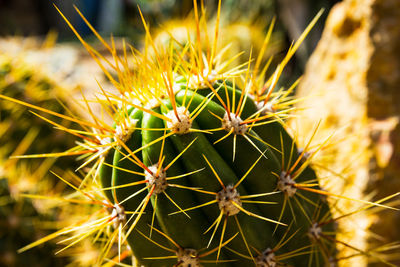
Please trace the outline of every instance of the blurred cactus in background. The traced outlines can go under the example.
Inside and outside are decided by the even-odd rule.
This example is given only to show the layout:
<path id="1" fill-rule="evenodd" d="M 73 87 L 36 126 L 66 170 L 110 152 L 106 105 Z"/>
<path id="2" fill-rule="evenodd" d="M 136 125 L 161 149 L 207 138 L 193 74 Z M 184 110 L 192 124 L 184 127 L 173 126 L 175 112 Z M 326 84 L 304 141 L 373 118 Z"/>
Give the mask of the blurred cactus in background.
<path id="1" fill-rule="evenodd" d="M 218 50 L 226 49 L 222 60 L 234 59 L 231 64 L 238 65 L 250 59 L 250 51 L 254 55 L 260 54 L 263 44 L 264 39 L 266 34 L 265 27 L 266 22 L 262 22 L 256 23 L 244 20 L 237 22 L 231 22 L 222 18 L 220 22 L 220 35 L 225 37 L 218 42 Z M 189 39 L 195 39 L 196 23 L 193 14 L 184 19 L 172 19 L 163 23 L 160 27 L 153 29 L 153 34 L 154 42 L 157 47 L 167 46 L 173 40 L 176 46 L 183 46 L 187 43 Z M 263 55 L 262 64 L 266 64 L 268 60 L 282 49 L 282 35 L 278 32 L 274 32 L 271 38 L 268 49 Z M 206 38 L 207 35 L 212 37 L 216 21 L 216 17 L 208 19 L 208 32 L 202 32 L 202 38 Z M 207 43 L 203 43 L 203 49 L 206 49 Z"/>
<path id="2" fill-rule="evenodd" d="M 83 205 L 73 211 L 70 207 L 56 201 L 40 200 L 36 198 L 52 198 L 60 192 L 67 193 L 72 191 L 51 172 L 62 173 L 69 169 L 73 170 L 78 167 L 75 158 L 68 157 L 57 160 L 64 152 L 73 146 L 76 140 L 73 135 L 61 131 L 39 116 L 47 116 L 46 112 L 38 111 L 30 112 L 29 107 L 6 101 L 0 101 L 0 180 L 1 184 L 0 205 L 0 244 L 0 266 L 26 266 L 27 261 L 33 266 L 63 266 L 72 261 L 75 266 L 91 266 L 97 261 L 98 255 L 88 251 L 99 251 L 89 242 L 69 253 L 54 255 L 56 247 L 54 243 L 43 244 L 23 254 L 18 254 L 17 250 L 26 245 L 49 234 L 55 229 L 68 225 L 71 220 L 79 218 L 82 211 L 94 210 Z M 55 43 L 57 37 L 56 33 L 50 33 L 45 39 L 37 38 L 8 37 L 0 40 L 0 94 L 7 97 L 15 98 L 43 109 L 66 115 L 73 111 L 82 112 L 82 103 L 74 100 L 74 95 L 84 93 L 89 95 L 98 86 L 95 79 L 87 79 L 87 74 L 95 77 L 104 86 L 108 86 L 101 71 L 85 52 L 80 46 L 60 45 Z M 42 159 L 35 157 L 27 159 L 20 155 L 27 154 L 34 155 L 52 152 L 52 156 Z M 70 127 L 72 123 L 61 118 L 52 121 L 62 127 Z"/>
<path id="3" fill-rule="evenodd" d="M 17 249 L 35 240 L 48 234 L 55 227 L 41 225 L 45 221 L 57 221 L 58 208 L 54 207 L 50 208 L 37 201 L 24 198 L 22 194 L 47 194 L 65 189 L 65 185 L 60 182 L 48 170 L 63 170 L 69 168 L 74 168 L 75 162 L 72 158 L 58 161 L 54 158 L 43 159 L 21 159 L 12 157 L 24 154 L 40 154 L 46 151 L 55 153 L 64 151 L 73 145 L 74 141 L 73 137 L 55 129 L 48 123 L 36 115 L 30 113 L 26 107 L 10 102 L 2 102 L 0 106 L 0 179 L 1 185 L 0 222 L 1 226 L 0 235 L 0 242 L 3 246 L 0 253 L 0 261 L 7 266 L 25 266 L 27 261 L 33 266 L 62 266 L 65 262 L 62 258 L 50 256 L 54 254 L 55 244 L 46 244 L 33 250 L 25 255 L 17 255 Z M 57 112 L 66 113 L 64 100 L 72 91 L 67 91 L 61 84 L 67 84 L 56 79 L 62 76 L 58 68 L 58 77 L 51 75 L 50 69 L 58 67 L 44 64 L 49 57 L 48 53 L 54 48 L 54 33 L 44 41 L 29 39 L 15 38 L 3 39 L 0 43 L 0 94 L 10 97 Z M 70 123 L 59 119 L 60 126 L 69 127 Z M 54 59 L 53 64 L 58 62 Z"/>
<path id="4" fill-rule="evenodd" d="M 38 211 L 36 206 L 27 198 L 15 196 L 11 191 L 13 188 L 8 185 L 10 179 L 16 179 L 15 175 L 22 175 L 16 172 L 12 175 L 8 174 L 0 176 L 0 266 L 25 266 L 28 261 L 30 266 L 64 266 L 66 261 L 61 258 L 54 256 L 55 244 L 47 243 L 28 252 L 24 255 L 18 255 L 16 252 L 19 248 L 27 244 L 45 236 L 50 233 L 49 229 L 46 229 L 41 226 L 45 221 L 55 221 L 56 219 L 54 210 L 49 210 L 45 212 L 42 210 Z M 21 181 L 21 176 L 17 178 Z"/>

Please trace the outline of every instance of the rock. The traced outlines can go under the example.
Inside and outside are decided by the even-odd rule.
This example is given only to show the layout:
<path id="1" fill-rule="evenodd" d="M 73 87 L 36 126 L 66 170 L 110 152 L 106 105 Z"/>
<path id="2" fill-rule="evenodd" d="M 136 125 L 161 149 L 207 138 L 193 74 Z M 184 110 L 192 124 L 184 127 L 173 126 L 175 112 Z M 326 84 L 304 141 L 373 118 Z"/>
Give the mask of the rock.
<path id="1" fill-rule="evenodd" d="M 306 110 L 300 111 L 302 115 L 293 127 L 298 124 L 299 136 L 315 129 L 315 120 L 322 120 L 318 131 L 319 141 L 335 131 L 334 145 L 322 148 L 321 155 L 329 166 L 329 170 L 320 170 L 320 175 L 334 177 L 333 173 L 341 173 L 343 177 L 326 181 L 327 187 L 336 192 L 359 199 L 364 199 L 368 196 L 375 201 L 400 191 L 400 127 L 399 123 L 400 109 L 400 29 L 400 0 L 345 0 L 337 5 L 331 10 L 321 39 L 306 67 L 306 71 L 297 93 L 299 97 L 309 97 L 298 106 Z M 354 216 L 343 219 L 346 232 L 338 237 L 356 247 L 365 250 L 375 248 L 377 239 L 366 233 L 370 230 L 379 235 L 387 243 L 400 240 L 399 213 L 389 210 L 384 210 L 375 215 L 358 213 Z M 351 201 L 340 201 L 338 207 L 343 212 L 350 212 L 364 205 Z M 358 258 L 348 262 L 349 266 L 362 266 Z M 399 197 L 394 205 L 399 206 Z M 346 253 L 357 252 L 349 249 Z M 400 261 L 393 262 L 397 267 Z"/>

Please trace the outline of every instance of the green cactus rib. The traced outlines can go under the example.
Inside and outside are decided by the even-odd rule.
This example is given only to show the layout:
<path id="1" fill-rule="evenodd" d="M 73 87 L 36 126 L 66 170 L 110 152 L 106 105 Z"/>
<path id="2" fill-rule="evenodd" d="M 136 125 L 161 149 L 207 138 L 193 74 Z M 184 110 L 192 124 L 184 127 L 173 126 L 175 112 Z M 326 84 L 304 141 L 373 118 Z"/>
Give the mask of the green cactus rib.
<path id="1" fill-rule="evenodd" d="M 134 175 L 130 172 L 140 172 L 144 169 L 128 160 L 121 160 L 129 153 L 124 148 L 115 149 L 114 154 L 110 153 L 106 158 L 107 165 L 103 165 L 101 171 L 102 183 L 103 187 L 107 188 L 116 187 L 112 190 L 105 190 L 106 194 L 110 201 L 123 207 L 127 211 L 135 211 L 142 200 L 146 198 L 146 192 L 139 190 L 143 188 L 139 185 L 127 187 L 117 187 L 136 182 L 143 181 L 143 176 Z M 156 246 L 142 246 L 150 242 L 141 234 L 149 234 L 149 225 L 151 224 L 153 211 L 150 205 L 145 208 L 140 221 L 135 227 L 136 231 L 132 231 L 128 237 L 128 241 L 133 251 L 138 255 L 152 256 L 156 255 L 158 256 L 167 255 L 165 251 Z M 127 141 L 126 145 L 132 149 L 136 149 L 141 147 L 141 141 L 142 139 L 140 131 L 133 131 L 131 138 Z M 142 120 L 143 114 L 141 110 L 130 109 L 130 118 L 137 121 L 139 125 Z M 159 266 L 161 265 L 146 260 L 146 266 Z M 164 261 L 165 266 L 173 265 L 173 261 Z M 129 198 L 134 191 L 140 192 L 137 196 Z M 156 242 L 160 242 L 156 235 L 154 237 Z M 142 264 L 140 256 L 138 264 Z M 119 168 L 113 168 L 110 166 L 118 166 Z M 111 178 L 107 181 L 104 177 Z M 123 170 L 129 170 L 129 173 Z M 125 221 L 120 223 L 127 223 Z"/>
<path id="2" fill-rule="evenodd" d="M 320 231 L 334 233 L 332 223 L 317 224 L 320 220 L 327 222 L 330 217 L 329 205 L 317 194 L 301 190 L 301 183 L 312 183 L 314 188 L 318 188 L 318 180 L 313 170 L 299 156 L 296 145 L 281 123 L 273 117 L 269 118 L 259 111 L 255 102 L 227 82 L 217 81 L 212 88 L 193 90 L 186 88 L 184 79 L 173 101 L 167 99 L 149 113 L 135 108 L 128 109 L 129 118 L 134 121 L 135 129 L 122 147 L 117 147 L 109 152 L 100 170 L 100 178 L 108 198 L 125 212 L 131 212 L 124 223 L 128 242 L 134 252 L 138 266 L 200 266 L 208 263 L 220 266 L 276 266 L 282 264 L 306 266 L 313 262 L 327 262 L 336 253 L 334 244 L 322 243 L 319 239 Z M 191 121 L 187 129 L 172 129 L 170 115 L 180 117 L 174 105 L 185 107 L 186 112 L 180 113 L 181 121 Z M 229 128 L 223 129 L 223 122 L 227 117 L 227 103 L 232 111 L 232 117 L 241 117 L 238 125 L 228 136 Z M 259 125 L 250 128 L 243 120 L 264 117 Z M 283 188 L 279 183 L 283 178 L 286 183 Z M 190 118 L 190 114 L 196 114 L 195 120 Z"/>
<path id="3" fill-rule="evenodd" d="M 251 141 L 257 144 L 258 148 L 265 151 L 266 157 L 261 159 L 255 167 L 244 184 L 250 194 L 256 194 L 260 192 L 269 192 L 272 188 L 276 188 L 276 178 L 272 173 L 280 174 L 283 170 L 287 171 L 297 158 L 298 149 L 294 141 L 283 127 L 278 121 L 271 121 L 273 122 L 255 127 L 254 132 L 250 135 L 256 138 Z M 258 155 L 254 148 L 249 147 L 249 143 L 240 136 L 238 136 L 236 147 L 237 151 L 234 162 L 232 162 L 232 154 L 226 153 L 233 151 L 232 147 L 233 141 L 229 140 L 216 144 L 216 148 L 219 152 L 239 176 L 245 174 L 253 163 L 257 160 Z M 302 228 L 295 227 L 299 236 L 303 236 L 307 235 L 309 228 L 319 218 L 311 218 L 317 208 L 305 199 L 307 199 L 316 203 L 323 201 L 323 196 L 308 192 L 300 192 L 304 198 L 297 198 L 295 202 L 296 207 L 291 214 L 289 211 L 282 215 L 281 221 L 286 222 L 291 222 L 295 216 L 296 225 L 302 225 Z M 300 183 L 310 181 L 317 181 L 317 177 L 314 171 L 310 166 L 306 166 L 296 179 L 296 183 Z M 259 205 L 264 215 L 269 213 L 272 218 L 277 218 L 281 216 L 282 205 Z M 248 96 L 244 102 L 244 106 L 242 114 L 242 118 L 247 118 L 258 112 L 256 105 Z M 226 103 L 227 99 L 226 96 L 227 94 L 232 102 L 234 93 L 237 100 L 241 97 L 242 91 L 233 89 L 231 85 L 226 85 L 227 93 L 223 90 L 219 92 L 220 98 Z M 281 194 L 269 196 L 269 200 L 279 203 L 285 202 L 285 196 Z M 329 206 L 325 203 L 318 206 L 318 213 L 329 216 Z M 215 120 L 206 115 L 198 117 L 199 123 L 205 126 L 210 124 L 210 120 Z M 210 105 L 210 109 L 216 114 L 222 115 L 226 111 L 215 105 L 215 108 Z M 282 237 L 287 232 L 285 228 L 279 227 L 276 232 L 278 237 Z M 301 239 L 297 238 L 291 241 L 294 247 L 301 247 L 305 243 L 298 241 Z M 208 137 L 213 143 L 220 138 L 223 133 L 218 133 Z M 197 96 L 193 98 L 194 106 L 201 103 L 202 97 Z M 206 95 L 211 93 L 211 89 L 199 89 L 201 95 Z M 328 232 L 334 232 L 332 224 L 325 226 L 324 230 Z M 306 257 L 297 257 L 296 262 L 297 265 L 302 258 L 306 265 Z M 182 99 L 183 92 L 177 93 L 177 100 Z M 250 153 L 240 153 L 240 151 L 247 151 L 254 150 Z M 222 84 L 217 82 L 215 86 L 217 89 Z M 284 166 L 276 161 L 284 162 Z M 335 249 L 332 245 L 328 250 Z M 304 213 L 308 214 L 310 218 L 307 218 Z M 191 95 L 187 91 L 186 95 Z M 264 143 L 259 142 L 263 139 Z M 295 170 L 299 170 L 298 166 Z M 333 254 L 332 250 L 329 254 Z"/>

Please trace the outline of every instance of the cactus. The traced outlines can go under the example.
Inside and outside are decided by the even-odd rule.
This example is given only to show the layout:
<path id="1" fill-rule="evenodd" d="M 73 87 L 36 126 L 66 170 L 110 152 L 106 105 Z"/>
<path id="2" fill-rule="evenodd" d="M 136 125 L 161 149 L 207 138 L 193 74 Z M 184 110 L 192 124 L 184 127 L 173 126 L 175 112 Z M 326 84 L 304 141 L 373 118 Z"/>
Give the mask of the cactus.
<path id="1" fill-rule="evenodd" d="M 13 153 L 16 155 L 24 153 L 35 154 L 47 150 L 50 142 L 53 146 L 54 151 L 63 151 L 72 145 L 73 141 L 70 139 L 65 139 L 66 134 L 56 131 L 47 123 L 33 114 L 28 113 L 26 108 L 11 102 L 3 102 L 0 108 L 0 122 L 2 134 L 0 138 L 1 156 L 7 158 Z M 65 99 L 65 89 L 60 87 L 57 82 L 44 74 L 39 72 L 36 67 L 24 61 L 24 52 L 22 51 L 15 56 L 8 56 L 5 49 L 0 58 L 0 94 L 21 100 L 34 105 L 40 106 L 44 109 L 50 109 L 56 112 L 65 113 L 63 99 Z M 15 151 L 25 137 L 28 144 L 25 150 L 21 147 L 22 151 Z M 47 142 L 34 142 L 35 136 L 39 136 Z M 57 121 L 65 127 L 69 127 L 68 121 Z M 64 166 L 72 164 L 70 161 L 67 162 L 63 161 Z M 38 113 L 43 115 L 45 113 Z"/>
<path id="2" fill-rule="evenodd" d="M 296 146 L 279 122 L 274 122 L 269 114 L 256 117 L 260 113 L 255 102 L 241 90 L 231 87 L 226 80 L 211 80 L 212 88 L 186 88 L 187 81 L 183 79 L 180 88 L 174 98 L 166 100 L 147 112 L 140 107 L 121 110 L 121 114 L 129 114 L 125 118 L 130 124 L 117 138 L 126 142 L 122 147 L 108 151 L 108 158 L 101 168 L 100 175 L 104 187 L 113 187 L 111 199 L 122 210 L 140 212 L 131 227 L 128 241 L 140 263 L 146 265 L 146 257 L 156 256 L 154 245 L 150 242 L 137 242 L 136 237 L 149 232 L 147 224 L 156 225 L 182 248 L 193 256 L 186 258 L 176 251 L 178 262 L 189 267 L 201 248 L 218 246 L 218 257 L 222 245 L 227 239 L 241 233 L 227 244 L 229 248 L 220 259 L 236 259 L 235 266 L 248 266 L 253 258 L 259 267 L 282 263 L 306 266 L 310 256 L 305 252 L 323 233 L 333 231 L 332 222 L 321 225 L 313 215 L 318 210 L 322 217 L 330 218 L 329 208 L 326 202 L 320 201 L 319 196 L 308 192 L 299 192 L 308 185 L 300 185 L 315 180 L 315 174 L 304 162 L 299 164 Z M 318 253 L 316 261 L 322 262 L 324 258 L 334 257 L 334 245 L 329 244 L 325 255 Z M 279 254 L 305 254 L 292 258 L 287 256 L 279 262 Z M 221 102 L 221 104 L 206 96 L 213 93 Z M 284 160 L 282 151 L 292 151 Z M 289 209 L 284 207 L 288 202 L 294 206 Z M 134 160 L 122 159 L 130 154 Z M 143 188 L 149 189 L 133 197 Z M 318 184 L 314 182 L 313 189 L 318 190 Z M 236 255 L 247 255 L 242 260 Z M 300 237 L 309 234 L 311 239 Z M 174 181 L 179 175 L 185 177 Z M 208 235 L 202 234 L 209 228 Z M 155 129 L 165 129 L 164 133 Z M 123 128 L 122 123 L 115 127 Z M 151 205 L 144 201 L 150 199 Z"/>
<path id="3" fill-rule="evenodd" d="M 28 109 L 15 103 L 2 101 L 0 105 L 0 221 L 1 228 L 0 233 L 0 242 L 2 246 L 0 256 L 0 262 L 8 266 L 25 266 L 27 261 L 33 266 L 51 265 L 56 266 L 64 265 L 67 261 L 61 258 L 49 257 L 43 260 L 44 256 L 52 252 L 55 248 L 55 244 L 46 244 L 23 255 L 18 255 L 16 251 L 20 247 L 30 243 L 37 239 L 50 233 L 49 229 L 43 229 L 38 221 L 55 221 L 58 214 L 57 208 L 46 206 L 21 196 L 21 194 L 44 194 L 52 188 L 55 192 L 58 184 L 59 189 L 66 188 L 48 172 L 51 167 L 53 170 L 73 167 L 74 162 L 72 158 L 55 163 L 55 159 L 49 158 L 45 160 L 39 159 L 29 160 L 14 158 L 25 153 L 34 154 L 45 151 L 58 152 L 68 149 L 73 143 L 71 136 L 56 130 L 47 123 L 33 114 L 28 113 Z M 25 50 L 20 51 L 12 57 L 6 52 L 16 47 L 7 44 L 8 41 L 1 41 L 2 52 L 0 56 L 0 93 L 6 96 L 16 98 L 47 109 L 51 109 L 56 112 L 65 112 L 63 105 L 56 98 L 61 97 L 63 91 L 52 78 L 38 71 L 37 66 L 33 66 L 24 60 Z M 69 122 L 60 120 L 60 124 L 68 128 Z M 13 42 L 19 42 L 16 38 Z"/>
<path id="4" fill-rule="evenodd" d="M 225 37 L 219 39 L 217 49 L 223 49 L 229 47 L 223 55 L 223 60 L 232 60 L 232 65 L 238 65 L 248 60 L 251 52 L 256 55 L 260 54 L 262 48 L 265 35 L 265 23 L 255 23 L 250 19 L 233 22 L 229 21 L 230 17 L 226 15 L 226 10 L 225 15 L 221 20 L 220 35 Z M 172 37 L 176 43 L 176 47 L 186 44 L 190 38 L 195 38 L 196 21 L 192 16 L 184 19 L 172 19 L 164 22 L 160 28 L 156 28 L 152 34 L 154 37 L 154 42 L 156 46 L 168 46 Z M 268 48 L 263 54 L 262 63 L 265 63 L 283 47 L 282 33 L 278 32 L 273 32 Z M 212 35 L 215 22 L 215 19 L 210 19 L 207 23 L 209 31 L 201 33 L 203 39 L 207 34 Z M 203 45 L 205 49 L 208 45 L 204 43 Z M 192 35 L 188 36 L 189 32 Z"/>
<path id="5" fill-rule="evenodd" d="M 1 227 L 0 234 L 0 258 L 1 266 L 26 266 L 27 261 L 32 266 L 64 266 L 69 262 L 64 258 L 56 257 L 52 255 L 56 247 L 56 243 L 48 243 L 34 249 L 22 255 L 17 254 L 17 250 L 21 247 L 38 239 L 49 234 L 49 229 L 44 228 L 40 225 L 46 222 L 57 220 L 55 208 L 44 212 L 31 200 L 26 198 L 13 196 L 13 192 L 10 192 L 13 188 L 8 184 L 10 180 L 10 173 L 9 175 L 0 178 L 0 223 Z"/>
<path id="6" fill-rule="evenodd" d="M 214 60 L 218 57 L 212 47 L 207 59 L 200 60 L 204 55 L 189 44 L 186 48 L 188 52 L 173 51 L 169 52 L 156 51 L 157 58 L 155 63 L 144 61 L 137 70 L 137 75 L 151 69 L 153 76 L 142 77 L 129 86 L 122 81 L 120 86 L 123 96 L 112 99 L 119 108 L 115 115 L 113 136 L 101 139 L 101 143 L 109 149 L 103 151 L 99 172 L 99 177 L 110 201 L 114 204 L 114 213 L 123 220 L 128 220 L 126 236 L 139 265 L 158 266 L 176 264 L 182 266 L 199 266 L 203 262 L 216 262 L 228 266 L 248 266 L 253 262 L 258 266 L 273 266 L 284 264 L 306 266 L 312 262 L 323 263 L 335 258 L 335 242 L 321 242 L 322 236 L 335 240 L 334 227 L 328 204 L 319 194 L 324 194 L 312 169 L 308 167 L 309 160 L 297 148 L 295 142 L 285 130 L 283 120 L 288 110 L 276 110 L 268 100 L 272 90 L 259 93 L 250 86 L 254 82 L 248 74 L 249 70 L 225 71 Z M 170 251 L 176 259 L 174 264 L 168 256 L 154 261 L 145 260 L 161 254 L 163 250 Z M 137 215 L 128 218 L 124 211 L 130 211 Z M 168 240 L 175 245 L 168 248 Z M 270 87 L 274 88 L 276 81 L 272 81 Z M 199 33 L 197 47 L 201 44 Z M 209 252 L 200 252 L 207 247 Z M 190 58 L 186 63 L 183 57 Z"/>
<path id="7" fill-rule="evenodd" d="M 335 257 L 335 242 L 321 243 L 322 234 L 334 239 L 334 228 L 328 205 L 317 193 L 322 193 L 315 175 L 303 153 L 298 154 L 295 142 L 285 131 L 283 119 L 288 110 L 277 110 L 269 105 L 268 96 L 263 92 L 259 95 L 247 86 L 253 82 L 248 74 L 249 69 L 223 71 L 223 64 L 214 63 L 218 56 L 211 47 L 209 59 L 199 60 L 204 55 L 189 43 L 184 49 L 175 51 L 173 46 L 168 49 L 154 51 L 157 58 L 154 62 L 145 57 L 137 59 L 135 74 L 139 77 L 119 75 L 118 87 L 122 95 L 118 96 L 107 93 L 103 94 L 115 110 L 113 126 L 100 127 L 96 117 L 98 133 L 92 143 L 100 144 L 90 160 L 99 159 L 95 165 L 109 202 L 113 203 L 112 212 L 116 227 L 124 226 L 126 238 L 139 265 L 160 266 L 167 265 L 198 266 L 203 262 L 217 262 L 222 265 L 246 266 L 253 262 L 259 266 L 290 264 L 305 266 L 311 262 L 326 262 Z M 174 254 L 148 261 L 167 252 Z M 123 65 L 128 63 L 122 59 L 116 58 Z"/>
<path id="8" fill-rule="evenodd" d="M 196 39 L 182 46 L 170 44 L 166 47 L 156 47 L 142 15 L 147 37 L 144 53 L 132 49 L 132 57 L 118 55 L 113 41 L 111 46 L 95 32 L 114 58 L 114 63 L 106 59 L 92 48 L 66 19 L 68 24 L 98 63 L 117 90 L 118 94 L 101 89 L 101 97 L 96 98 L 102 106 L 102 114 L 96 114 L 85 99 L 91 121 L 72 116 L 64 116 L 48 111 L 52 115 L 66 119 L 78 125 L 80 129 L 60 127 L 55 121 L 51 123 L 83 139 L 63 155 L 79 155 L 85 162 L 78 168 L 85 172 L 85 178 L 71 180 L 58 176 L 78 192 L 63 198 L 66 202 L 96 205 L 101 209 L 88 215 L 88 219 L 23 248 L 20 253 L 59 235 L 71 234 L 67 248 L 90 236 L 104 245 L 98 264 L 108 257 L 113 247 L 118 246 L 118 255 L 113 260 L 127 260 L 131 250 L 135 258 L 133 266 L 200 266 L 210 264 L 221 266 L 334 266 L 342 260 L 337 258 L 337 248 L 344 243 L 336 238 L 336 225 L 340 219 L 357 211 L 337 217 L 332 216 L 331 199 L 351 198 L 322 189 L 310 162 L 329 138 L 311 153 L 308 147 L 317 129 L 311 133 L 304 148 L 297 147 L 296 138 L 288 133 L 285 121 L 290 115 L 291 107 L 297 100 L 290 96 L 297 82 L 287 90 L 275 90 L 284 68 L 321 14 L 313 20 L 298 41 L 294 43 L 271 77 L 265 79 L 268 66 L 260 67 L 262 54 L 257 57 L 253 66 L 251 59 L 243 65 L 229 67 L 229 61 L 221 61 L 222 55 L 217 50 L 218 25 L 215 27 L 213 43 L 207 45 L 206 52 L 201 49 L 210 39 L 202 37 L 196 1 L 193 1 L 197 26 Z M 375 203 L 354 199 L 364 205 L 362 210 L 374 206 L 388 207 L 380 204 L 389 197 Z M 271 26 L 264 41 L 262 51 L 267 47 L 272 31 Z M 108 124 L 104 114 L 109 114 L 115 123 Z M 369 256 L 367 252 L 353 248 L 358 254 Z M 104 64 L 109 64 L 115 73 L 108 70 Z M 2 99 L 14 100 L 0 95 Z"/>

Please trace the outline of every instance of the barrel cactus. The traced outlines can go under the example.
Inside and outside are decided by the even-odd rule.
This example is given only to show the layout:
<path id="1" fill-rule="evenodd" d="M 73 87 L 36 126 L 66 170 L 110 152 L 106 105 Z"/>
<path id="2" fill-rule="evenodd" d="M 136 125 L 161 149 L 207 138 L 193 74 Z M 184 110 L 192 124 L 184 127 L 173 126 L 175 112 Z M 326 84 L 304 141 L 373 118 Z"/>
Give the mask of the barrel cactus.
<path id="1" fill-rule="evenodd" d="M 178 263 L 184 266 L 198 266 L 202 260 L 220 260 L 235 259 L 230 265 L 245 266 L 254 261 L 257 266 L 272 266 L 285 263 L 307 266 L 310 257 L 320 263 L 336 255 L 333 243 L 323 244 L 324 249 L 318 250 L 314 248 L 325 234 L 334 239 L 334 229 L 327 202 L 307 189 L 320 190 L 314 172 L 297 152 L 296 145 L 279 122 L 270 114 L 262 115 L 255 102 L 241 90 L 229 84 L 227 80 L 210 80 L 212 87 L 196 88 L 186 86 L 187 82 L 182 79 L 180 88 L 174 94 L 174 98 L 164 100 L 148 109 L 126 105 L 126 110 L 120 110 L 125 119 L 118 119 L 116 141 L 125 143 L 109 151 L 100 171 L 100 178 L 104 188 L 111 188 L 109 197 L 115 204 L 115 213 L 122 215 L 124 210 L 133 211 L 137 214 L 128 225 L 128 241 L 140 264 L 152 266 L 163 266 L 167 260 L 152 264 L 144 259 L 160 255 L 157 250 L 168 244 L 165 239 L 159 246 L 150 239 L 158 233 L 148 236 L 153 227 L 172 239 L 178 246 L 174 248 Z M 217 247 L 216 255 L 203 258 L 200 249 Z M 124 129 L 122 120 L 129 121 Z"/>
<path id="2" fill-rule="evenodd" d="M 28 111 L 26 107 L 11 102 L 1 101 L 0 106 L 0 226 L 0 241 L 2 245 L 0 251 L 0 262 L 6 266 L 23 266 L 28 262 L 33 266 L 53 265 L 58 266 L 66 264 L 65 260 L 55 257 L 47 257 L 43 261 L 43 256 L 54 252 L 55 244 L 50 243 L 18 256 L 17 249 L 34 241 L 40 237 L 45 236 L 51 232 L 47 229 L 43 229 L 39 221 L 56 221 L 58 210 L 36 202 L 21 196 L 21 194 L 46 194 L 51 187 L 55 192 L 58 185 L 61 189 L 66 187 L 47 172 L 51 169 L 62 169 L 68 166 L 73 167 L 74 160 L 70 159 L 56 162 L 54 158 L 25 160 L 12 157 L 26 153 L 31 154 L 41 153 L 46 150 L 50 152 L 60 152 L 69 148 L 75 142 L 71 136 L 56 130 L 49 124 Z M 0 94 L 10 97 L 57 112 L 65 112 L 62 102 L 64 91 L 53 78 L 38 70 L 38 68 L 25 60 L 28 48 L 15 48 L 17 44 L 21 45 L 33 40 L 13 39 L 8 40 L 1 40 L 0 45 Z M 34 46 L 29 46 L 30 51 L 35 50 L 44 54 L 46 42 L 40 41 L 40 45 Z M 57 121 L 66 128 L 71 124 L 67 121 L 61 120 Z M 21 51 L 12 53 L 13 49 Z"/>
<path id="3" fill-rule="evenodd" d="M 201 266 L 209 264 L 220 266 L 334 266 L 341 260 L 336 257 L 339 242 L 336 237 L 336 223 L 341 219 L 333 217 L 329 198 L 349 198 L 320 188 L 319 179 L 309 164 L 319 149 L 310 150 L 308 145 L 301 148 L 296 146 L 296 135 L 289 134 L 285 123 L 296 100 L 290 95 L 297 82 L 287 90 L 280 89 L 278 83 L 284 68 L 317 20 L 317 16 L 299 39 L 290 49 L 270 78 L 266 78 L 269 65 L 260 66 L 262 54 L 238 66 L 228 66 L 234 59 L 224 59 L 223 52 L 216 49 L 219 30 L 215 26 L 213 42 L 209 44 L 210 37 L 203 38 L 201 33 L 204 19 L 199 19 L 197 1 L 193 1 L 197 26 L 194 41 L 190 37 L 185 45 L 170 44 L 160 48 L 153 41 L 148 27 L 143 18 L 147 34 L 144 53 L 131 48 L 132 57 L 126 52 L 119 56 L 113 39 L 111 46 L 97 35 L 115 59 L 110 61 L 95 51 L 79 34 L 67 20 L 68 24 L 98 63 L 118 91 L 107 91 L 101 87 L 101 94 L 95 98 L 102 110 L 99 115 L 92 109 L 89 100 L 84 101 L 93 120 L 89 121 L 73 116 L 65 116 L 49 111 L 49 114 L 80 124 L 80 129 L 62 127 L 53 122 L 58 127 L 83 139 L 62 155 L 78 155 L 85 160 L 79 169 L 87 173 L 80 185 L 76 186 L 62 178 L 93 204 L 107 208 L 108 216 L 101 218 L 90 215 L 92 221 L 75 226 L 80 232 L 87 227 L 87 233 L 72 234 L 70 247 L 93 233 L 95 240 L 104 243 L 102 260 L 115 242 L 124 257 L 115 259 L 126 260 L 127 253 L 120 248 L 127 243 L 134 256 L 133 266 Z M 272 33 L 271 25 L 260 51 L 265 51 Z M 57 232 L 64 235 L 73 232 L 73 227 Z M 382 204 L 359 201 L 367 205 L 363 209 Z M 113 123 L 106 123 L 105 114 L 112 116 Z M 115 229 L 111 235 L 101 227 Z M 369 254 L 354 248 L 357 255 Z M 21 251 L 43 242 L 39 240 Z M 74 195 L 64 199 L 73 202 Z M 315 131 L 307 138 L 311 141 Z M 56 234 L 42 240 L 53 238 Z"/>
<path id="4" fill-rule="evenodd" d="M 207 56 L 197 50 L 195 44 L 189 44 L 181 51 L 157 49 L 155 62 L 144 59 L 136 66 L 134 80 L 122 78 L 119 85 L 121 96 L 105 95 L 116 107 L 112 136 L 106 136 L 99 141 L 104 147 L 99 168 L 99 178 L 110 202 L 114 204 L 113 212 L 117 221 L 125 226 L 126 238 L 137 260 L 138 266 L 198 266 L 208 263 L 217 263 L 223 266 L 276 266 L 284 264 L 303 266 L 314 263 L 327 263 L 335 258 L 335 231 L 328 204 L 320 195 L 324 193 L 319 186 L 314 171 L 308 166 L 309 160 L 305 154 L 306 150 L 300 153 L 293 138 L 286 132 L 284 119 L 288 112 L 272 105 L 271 91 L 277 80 L 270 82 L 270 90 L 253 90 L 257 82 L 250 77 L 249 68 L 224 71 L 212 47 Z M 125 211 L 130 211 L 133 215 L 128 216 Z M 275 76 L 280 75 L 278 69 Z"/>

